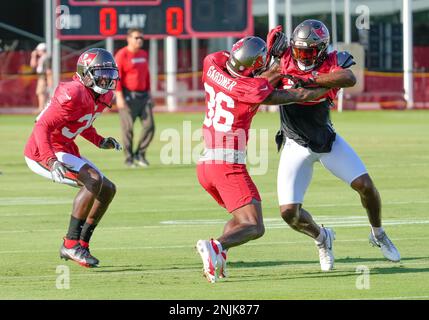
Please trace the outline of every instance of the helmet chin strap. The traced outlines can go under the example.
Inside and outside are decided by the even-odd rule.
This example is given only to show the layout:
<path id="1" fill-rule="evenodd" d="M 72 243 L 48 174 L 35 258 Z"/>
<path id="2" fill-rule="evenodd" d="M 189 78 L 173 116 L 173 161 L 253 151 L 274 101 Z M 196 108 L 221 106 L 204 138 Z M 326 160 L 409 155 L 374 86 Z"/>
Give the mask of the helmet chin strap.
<path id="1" fill-rule="evenodd" d="M 297 61 L 297 64 L 300 70 L 304 71 L 308 71 L 312 70 L 315 66 L 314 62 L 312 65 L 308 66 L 307 66 L 303 64 L 299 61 Z"/>
<path id="2" fill-rule="evenodd" d="M 95 92 L 99 94 L 105 94 L 109 91 L 108 89 L 104 89 L 94 84 L 92 88 L 94 92 Z"/>
<path id="3" fill-rule="evenodd" d="M 92 81 L 92 86 L 90 88 L 95 92 L 102 95 L 107 93 L 110 90 L 102 88 L 98 86 L 97 85 L 95 80 L 92 74 L 89 71 L 89 75 Z"/>

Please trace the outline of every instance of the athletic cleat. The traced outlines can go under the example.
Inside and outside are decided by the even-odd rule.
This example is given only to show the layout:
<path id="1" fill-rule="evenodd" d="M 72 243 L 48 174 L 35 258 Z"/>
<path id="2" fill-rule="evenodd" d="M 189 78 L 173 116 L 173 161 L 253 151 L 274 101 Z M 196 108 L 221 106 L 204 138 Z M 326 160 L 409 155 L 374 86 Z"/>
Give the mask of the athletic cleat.
<path id="1" fill-rule="evenodd" d="M 89 249 L 82 247 L 78 242 L 76 245 L 71 248 L 66 248 L 63 243 L 60 249 L 60 257 L 61 259 L 65 259 L 66 261 L 70 259 L 76 262 L 80 265 L 89 268 L 98 266 L 99 260 L 94 257 L 90 254 Z"/>
<path id="2" fill-rule="evenodd" d="M 124 161 L 126 162 L 124 163 L 127 168 L 135 168 L 138 166 L 132 161 L 134 160 L 126 160 L 128 161 Z"/>
<path id="3" fill-rule="evenodd" d="M 225 249 L 224 251 L 222 251 L 218 257 L 220 260 L 221 265 L 220 266 L 219 274 L 219 278 L 226 278 L 227 276 L 226 268 L 227 252 Z"/>
<path id="4" fill-rule="evenodd" d="M 149 162 L 146 159 L 144 155 L 136 155 L 134 159 L 136 164 L 139 166 L 143 167 L 147 167 L 149 166 Z"/>
<path id="5" fill-rule="evenodd" d="M 197 250 L 200 255 L 203 262 L 203 273 L 207 280 L 211 283 L 215 283 L 219 276 L 219 270 L 218 263 L 220 263 L 219 258 L 218 260 L 218 255 L 215 251 L 210 241 L 206 240 L 199 240 L 196 245 Z"/>
<path id="6" fill-rule="evenodd" d="M 99 265 L 99 260 L 90 253 L 89 247 L 86 247 L 82 246 L 84 250 L 86 250 L 88 254 L 88 256 L 92 258 L 93 260 L 94 258 L 95 265 L 99 266 L 97 265 Z"/>
<path id="7" fill-rule="evenodd" d="M 325 238 L 324 242 L 320 244 L 315 241 L 319 251 L 319 257 L 321 269 L 323 271 L 329 271 L 333 269 L 334 267 L 333 243 L 335 239 L 335 232 L 331 229 L 322 227 L 320 232 L 325 232 Z"/>
<path id="8" fill-rule="evenodd" d="M 372 231 L 371 231 L 369 236 L 369 240 L 370 244 L 374 247 L 379 247 L 381 250 L 385 258 L 393 262 L 399 262 L 400 260 L 400 254 L 396 247 L 394 245 L 385 232 L 383 232 L 377 237 L 374 235 Z"/>

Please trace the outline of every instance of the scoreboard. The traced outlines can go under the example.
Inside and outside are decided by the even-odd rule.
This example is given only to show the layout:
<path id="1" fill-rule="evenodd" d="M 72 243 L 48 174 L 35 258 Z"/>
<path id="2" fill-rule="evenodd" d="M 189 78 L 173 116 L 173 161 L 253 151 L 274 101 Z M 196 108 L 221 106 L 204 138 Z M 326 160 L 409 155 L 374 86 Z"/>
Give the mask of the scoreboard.
<path id="1" fill-rule="evenodd" d="M 126 38 L 127 30 L 131 28 L 142 28 L 146 38 L 160 39 L 169 36 L 175 36 L 179 38 L 185 38 L 196 37 L 201 38 L 224 37 L 241 37 L 253 34 L 253 19 L 251 7 L 251 0 L 56 0 L 57 4 L 55 9 L 56 15 L 55 25 L 58 38 L 64 40 L 103 39 L 110 37 L 117 39 Z"/>

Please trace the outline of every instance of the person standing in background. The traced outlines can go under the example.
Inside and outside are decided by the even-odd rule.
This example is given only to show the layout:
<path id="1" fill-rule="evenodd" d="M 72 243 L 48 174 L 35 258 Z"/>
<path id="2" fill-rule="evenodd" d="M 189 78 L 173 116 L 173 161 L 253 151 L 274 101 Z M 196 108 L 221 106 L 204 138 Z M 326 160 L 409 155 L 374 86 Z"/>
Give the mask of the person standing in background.
<path id="1" fill-rule="evenodd" d="M 127 31 L 127 46 L 123 47 L 116 53 L 115 58 L 118 65 L 120 77 L 120 82 L 117 87 L 116 94 L 116 101 L 120 117 L 122 132 L 122 137 L 125 155 L 125 165 L 128 167 L 134 167 L 138 165 L 146 168 L 149 164 L 146 158 L 146 152 L 148 147 L 154 136 L 155 127 L 152 109 L 154 105 L 150 93 L 150 75 L 148 63 L 148 55 L 146 51 L 142 49 L 143 43 L 143 33 L 141 29 L 134 28 Z M 137 117 L 141 119 L 142 129 L 138 142 L 136 150 L 133 152 L 134 123 Z"/>
<path id="2" fill-rule="evenodd" d="M 52 79 L 51 60 L 47 52 L 47 47 L 45 43 L 39 43 L 36 48 L 32 51 L 31 56 L 30 65 L 36 72 L 38 76 L 36 89 L 36 93 L 38 101 L 38 106 L 37 113 L 41 112 L 44 108 L 48 99 L 50 92 L 49 92 L 52 87 Z"/>

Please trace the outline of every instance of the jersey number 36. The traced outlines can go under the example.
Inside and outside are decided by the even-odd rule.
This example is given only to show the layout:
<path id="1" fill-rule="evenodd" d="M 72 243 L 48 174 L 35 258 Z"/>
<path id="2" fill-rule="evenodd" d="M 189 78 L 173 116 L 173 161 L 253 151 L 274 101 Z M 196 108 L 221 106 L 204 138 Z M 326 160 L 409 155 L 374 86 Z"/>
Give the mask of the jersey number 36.
<path id="1" fill-rule="evenodd" d="M 234 100 L 229 96 L 221 92 L 216 93 L 213 87 L 204 82 L 204 87 L 209 96 L 207 103 L 208 109 L 206 116 L 204 120 L 204 125 L 207 127 L 213 126 L 216 131 L 227 132 L 231 130 L 231 127 L 234 121 L 234 115 L 227 110 L 222 108 L 222 103 L 224 102 L 227 108 L 234 108 Z M 220 123 L 221 118 L 223 118 L 225 122 Z"/>

